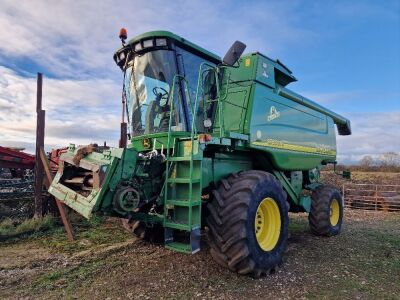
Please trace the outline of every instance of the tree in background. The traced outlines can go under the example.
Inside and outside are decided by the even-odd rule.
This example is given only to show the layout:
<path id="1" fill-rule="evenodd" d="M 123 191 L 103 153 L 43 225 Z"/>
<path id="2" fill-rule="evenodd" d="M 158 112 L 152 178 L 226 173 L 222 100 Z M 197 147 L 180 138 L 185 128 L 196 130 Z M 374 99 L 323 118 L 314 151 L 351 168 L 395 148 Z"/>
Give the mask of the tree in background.
<path id="1" fill-rule="evenodd" d="M 370 168 L 374 163 L 374 161 L 372 157 L 373 156 L 367 155 L 365 156 L 360 160 L 359 165 L 363 168 Z"/>
<path id="2" fill-rule="evenodd" d="M 395 152 L 384 152 L 380 157 L 380 166 L 385 167 L 396 167 L 400 166 L 400 154 Z"/>
<path id="3" fill-rule="evenodd" d="M 351 170 L 368 171 L 393 172 L 400 172 L 400 153 L 391 151 L 392 152 L 386 152 L 381 154 L 378 158 L 374 158 L 374 157 L 370 155 L 366 155 L 362 157 L 358 164 L 351 166 Z"/>

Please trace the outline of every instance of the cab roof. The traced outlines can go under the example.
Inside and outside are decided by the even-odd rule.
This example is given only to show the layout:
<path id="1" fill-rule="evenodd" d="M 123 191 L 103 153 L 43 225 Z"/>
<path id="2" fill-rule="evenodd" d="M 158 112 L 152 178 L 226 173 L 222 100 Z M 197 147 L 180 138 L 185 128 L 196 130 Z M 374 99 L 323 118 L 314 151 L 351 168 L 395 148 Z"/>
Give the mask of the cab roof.
<path id="1" fill-rule="evenodd" d="M 219 56 L 195 44 L 180 36 L 168 31 L 158 30 L 143 33 L 134 37 L 127 42 L 125 46 L 117 50 L 117 52 L 129 46 L 135 47 L 133 46 L 139 42 L 147 39 L 160 38 L 166 38 L 175 41 L 177 44 L 182 46 L 190 51 L 196 52 L 202 56 L 204 56 L 212 60 L 216 63 L 219 63 L 223 60 Z M 282 63 L 278 59 L 274 60 L 266 56 L 259 52 L 255 52 L 242 55 L 244 57 L 251 55 L 259 55 L 267 59 L 274 67 L 277 71 L 285 77 L 286 84 L 297 80 L 293 75 L 289 68 L 288 68 Z"/>
<path id="2" fill-rule="evenodd" d="M 139 41 L 144 40 L 147 38 L 167 38 L 175 41 L 179 44 L 184 45 L 185 47 L 200 53 L 216 61 L 221 62 L 221 58 L 217 55 L 191 42 L 180 36 L 168 31 L 150 31 L 136 36 L 128 41 L 126 45 L 133 45 Z"/>
<path id="3" fill-rule="evenodd" d="M 191 42 L 180 36 L 168 31 L 163 31 L 150 31 L 137 36 L 131 39 L 122 47 L 115 52 L 114 57 L 120 52 L 121 52 L 129 46 L 133 48 L 135 44 L 146 39 L 159 38 L 166 38 L 174 41 L 185 48 L 201 54 L 203 56 L 215 61 L 217 63 L 223 60 L 217 55 Z M 241 56 L 242 59 L 254 55 L 260 56 L 267 60 L 274 68 L 275 72 L 275 81 L 283 86 L 285 86 L 291 82 L 298 81 L 293 75 L 290 69 L 284 65 L 281 61 L 272 59 L 258 52 L 252 52 Z M 302 104 L 308 103 L 308 106 L 313 108 L 318 111 L 323 110 L 324 113 L 332 117 L 338 126 L 339 134 L 344 135 L 352 134 L 351 133 L 350 121 L 343 117 L 328 110 L 309 100 L 286 89 L 286 90 L 299 99 L 301 99 Z"/>

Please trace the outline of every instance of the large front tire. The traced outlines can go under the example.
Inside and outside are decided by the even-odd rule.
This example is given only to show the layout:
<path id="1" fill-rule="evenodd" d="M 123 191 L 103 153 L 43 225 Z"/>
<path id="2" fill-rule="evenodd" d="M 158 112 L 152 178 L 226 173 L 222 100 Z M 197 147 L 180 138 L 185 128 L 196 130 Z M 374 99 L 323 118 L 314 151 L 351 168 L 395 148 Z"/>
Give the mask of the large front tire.
<path id="1" fill-rule="evenodd" d="M 241 274 L 248 274 L 257 278 L 274 270 L 281 262 L 287 246 L 288 226 L 288 209 L 286 201 L 286 194 L 278 180 L 270 173 L 252 170 L 233 174 L 228 179 L 223 179 L 218 189 L 213 191 L 213 199 L 208 205 L 209 214 L 207 218 L 208 234 L 211 255 L 219 264 Z"/>

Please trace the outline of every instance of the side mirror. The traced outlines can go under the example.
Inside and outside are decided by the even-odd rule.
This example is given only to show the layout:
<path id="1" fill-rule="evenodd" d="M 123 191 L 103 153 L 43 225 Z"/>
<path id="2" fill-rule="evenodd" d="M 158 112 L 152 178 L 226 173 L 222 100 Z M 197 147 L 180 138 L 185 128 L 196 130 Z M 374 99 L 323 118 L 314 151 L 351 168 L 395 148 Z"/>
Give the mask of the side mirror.
<path id="1" fill-rule="evenodd" d="M 247 46 L 243 43 L 239 41 L 235 41 L 225 55 L 222 61 L 224 65 L 231 66 L 232 66 L 238 61 L 240 57 L 243 53 L 246 47 Z"/>

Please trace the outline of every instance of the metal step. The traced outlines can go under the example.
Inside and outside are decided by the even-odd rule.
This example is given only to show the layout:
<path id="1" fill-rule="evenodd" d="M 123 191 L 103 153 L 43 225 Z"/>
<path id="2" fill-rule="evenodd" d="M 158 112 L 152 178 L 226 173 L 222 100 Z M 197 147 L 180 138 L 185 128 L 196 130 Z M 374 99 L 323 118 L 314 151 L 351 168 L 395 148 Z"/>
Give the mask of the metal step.
<path id="1" fill-rule="evenodd" d="M 182 243 L 178 242 L 172 242 L 167 244 L 164 246 L 168 249 L 179 252 L 193 254 L 199 251 L 200 249 L 201 248 L 193 249 L 191 244 Z"/>
<path id="2" fill-rule="evenodd" d="M 189 240 L 179 240 L 182 236 L 179 231 L 169 228 L 165 228 L 165 236 L 164 234 L 166 248 L 175 251 L 194 254 L 200 250 L 201 234 L 199 227 L 192 230 L 188 233 L 186 233 L 186 238 Z M 174 240 L 178 237 L 178 241 Z M 175 235 L 178 233 L 178 236 Z"/>
<path id="3" fill-rule="evenodd" d="M 191 225 L 186 223 L 177 222 L 171 221 L 173 220 L 169 220 L 165 222 L 165 227 L 181 230 L 188 231 L 192 231 L 193 229 L 200 228 L 200 225 L 198 224 Z"/>

